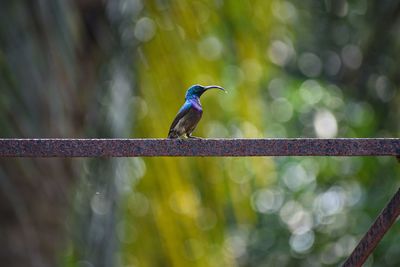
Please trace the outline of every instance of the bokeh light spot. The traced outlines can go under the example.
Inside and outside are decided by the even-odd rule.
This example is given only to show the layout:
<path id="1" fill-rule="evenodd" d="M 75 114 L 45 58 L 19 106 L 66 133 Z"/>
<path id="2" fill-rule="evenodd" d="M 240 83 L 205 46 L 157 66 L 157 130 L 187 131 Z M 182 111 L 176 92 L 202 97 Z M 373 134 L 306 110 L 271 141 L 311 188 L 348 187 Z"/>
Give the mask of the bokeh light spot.
<path id="1" fill-rule="evenodd" d="M 272 5 L 272 10 L 274 17 L 282 22 L 287 23 L 295 22 L 297 18 L 297 10 L 296 8 L 291 2 L 287 1 L 273 1 Z"/>
<path id="2" fill-rule="evenodd" d="M 212 36 L 204 39 L 199 42 L 198 47 L 199 54 L 205 59 L 211 61 L 219 59 L 223 50 L 223 48 L 222 44 L 218 38 L 214 36 Z"/>
<path id="3" fill-rule="evenodd" d="M 280 78 L 274 78 L 269 82 L 268 89 L 270 96 L 275 99 L 281 98 L 284 96 L 284 92 L 285 88 L 286 85 L 284 80 Z"/>
<path id="4" fill-rule="evenodd" d="M 294 52 L 292 47 L 288 44 L 282 41 L 278 40 L 274 40 L 269 47 L 267 53 L 268 57 L 272 63 L 273 63 L 280 66 L 284 66 L 292 59 L 293 55 Z"/>
<path id="5" fill-rule="evenodd" d="M 210 137 L 220 138 L 229 136 L 229 132 L 227 128 L 221 123 L 217 121 L 211 121 L 211 122 L 207 124 L 206 128 L 207 136 Z"/>
<path id="6" fill-rule="evenodd" d="M 245 232 L 241 231 L 236 231 L 233 233 L 229 234 L 224 243 L 225 252 L 232 257 L 237 258 L 244 256 L 247 252 L 247 235 Z"/>
<path id="7" fill-rule="evenodd" d="M 300 70 L 305 76 L 313 78 L 318 76 L 321 74 L 322 68 L 322 63 L 320 58 L 316 55 L 315 54 L 306 52 L 306 53 L 301 54 L 298 60 L 298 66 Z"/>
<path id="8" fill-rule="evenodd" d="M 119 4 L 121 13 L 125 15 L 134 16 L 138 15 L 143 8 L 143 4 L 141 0 L 131 0 L 127 1 L 120 1 Z"/>
<path id="9" fill-rule="evenodd" d="M 390 80 L 385 76 L 384 75 L 380 75 L 376 80 L 375 85 L 376 93 L 379 98 L 384 102 L 388 102 L 394 97 L 395 93 L 395 92 L 392 87 Z"/>
<path id="10" fill-rule="evenodd" d="M 301 164 L 291 164 L 285 168 L 285 172 L 283 174 L 283 180 L 287 187 L 292 191 L 297 191 L 303 188 L 303 187 L 311 182 L 315 181 L 315 176 L 306 172 L 306 171 L 302 166 Z"/>
<path id="11" fill-rule="evenodd" d="M 327 74 L 331 76 L 334 76 L 338 74 L 341 68 L 342 63 L 340 57 L 337 53 L 330 51 L 329 50 L 326 54 L 326 58 L 324 64 L 324 69 Z"/>
<path id="12" fill-rule="evenodd" d="M 323 90 L 319 83 L 317 81 L 313 80 L 306 80 L 305 83 L 304 81 L 300 87 L 299 93 L 304 102 L 310 105 L 313 105 L 319 102 L 323 96 Z"/>
<path id="13" fill-rule="evenodd" d="M 336 136 L 338 130 L 337 121 L 335 117 L 330 111 L 326 110 L 318 110 L 314 118 L 314 129 L 316 133 L 317 136 L 321 138 L 332 138 Z"/>
<path id="14" fill-rule="evenodd" d="M 147 102 L 142 98 L 137 96 L 132 98 L 132 105 L 134 108 L 136 112 L 136 116 L 138 119 L 142 119 L 146 117 L 148 113 L 148 107 Z"/>
<path id="15" fill-rule="evenodd" d="M 346 199 L 346 195 L 344 191 L 341 187 L 336 186 L 323 193 L 317 196 L 314 201 L 314 211 L 317 216 L 317 220 L 322 223 L 330 223 L 333 221 L 326 221 L 325 218 L 339 213 L 343 211 L 344 206 Z"/>
<path id="16" fill-rule="evenodd" d="M 295 234 L 302 234 L 312 229 L 313 225 L 313 219 L 310 213 L 303 208 L 301 204 L 295 201 L 289 201 L 282 207 L 279 214 L 281 219 L 288 227 L 291 232 Z"/>
<path id="17" fill-rule="evenodd" d="M 109 212 L 110 208 L 110 203 L 108 199 L 102 194 L 95 194 L 92 196 L 91 203 L 91 207 L 92 211 L 98 215 L 105 215 Z"/>
<path id="18" fill-rule="evenodd" d="M 253 210 L 254 210 L 261 213 L 273 213 L 278 211 L 282 205 L 284 200 L 284 195 L 281 189 L 277 188 L 273 188 L 269 189 L 261 189 L 253 193 L 252 197 L 251 198 L 251 203 Z"/>
<path id="19" fill-rule="evenodd" d="M 285 122 L 289 121 L 292 117 L 293 113 L 293 107 L 291 103 L 287 100 L 284 98 L 278 98 L 271 103 L 270 107 L 270 111 L 274 119 L 279 122 Z"/>
<path id="20" fill-rule="evenodd" d="M 186 215 L 190 217 L 195 217 L 197 214 L 200 203 L 200 200 L 197 194 L 198 193 L 187 191 L 175 191 L 170 197 L 169 202 L 171 209 L 177 213 Z"/>
<path id="21" fill-rule="evenodd" d="M 135 26 L 134 33 L 135 37 L 140 41 L 145 42 L 149 41 L 154 37 L 156 30 L 156 26 L 153 20 L 147 17 L 142 17 L 144 18 L 139 19 L 136 24 Z"/>
<path id="22" fill-rule="evenodd" d="M 217 217 L 214 211 L 209 208 L 202 208 L 199 213 L 197 219 L 197 225 L 201 230 L 206 231 L 211 229 L 214 228 L 217 222 Z"/>
<path id="23" fill-rule="evenodd" d="M 307 232 L 300 234 L 293 234 L 290 238 L 289 243 L 291 247 L 295 252 L 300 253 L 305 253 L 311 248 L 314 243 L 315 238 L 314 236 L 314 232 L 312 231 L 307 231 Z"/>
<path id="24" fill-rule="evenodd" d="M 361 51 L 359 47 L 355 45 L 349 44 L 342 48 L 341 55 L 343 62 L 349 69 L 353 69 L 353 70 L 357 69 L 361 66 L 363 57 Z"/>
<path id="25" fill-rule="evenodd" d="M 128 202 L 129 204 L 129 209 L 134 217 L 141 217 L 145 216 L 148 212 L 150 207 L 150 203 L 147 197 L 143 194 L 139 192 L 136 192 L 129 196 Z"/>
<path id="26" fill-rule="evenodd" d="M 338 262 L 343 255 L 344 252 L 342 248 L 334 243 L 333 243 L 326 245 L 320 256 L 321 261 L 322 263 L 330 265 L 335 263 Z"/>

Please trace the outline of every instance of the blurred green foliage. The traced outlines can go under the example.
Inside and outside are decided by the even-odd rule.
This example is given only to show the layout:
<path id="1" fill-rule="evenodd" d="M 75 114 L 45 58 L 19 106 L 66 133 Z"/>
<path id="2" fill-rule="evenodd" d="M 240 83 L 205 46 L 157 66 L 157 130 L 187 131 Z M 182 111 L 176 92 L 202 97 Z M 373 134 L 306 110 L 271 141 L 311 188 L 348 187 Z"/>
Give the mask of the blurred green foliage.
<path id="1" fill-rule="evenodd" d="M 396 62 L 400 61 L 400 3 L 391 0 L 287 1 L 160 0 L 154 1 L 129 0 L 109 1 L 77 1 L 68 6 L 61 0 L 48 12 L 38 12 L 42 27 L 49 43 L 34 35 L 31 42 L 23 26 L 22 14 L 29 13 L 28 6 L 20 3 L 8 6 L 19 36 L 7 27 L 1 28 L 0 71 L 0 87 L 6 97 L 0 99 L 0 133 L 4 136 L 60 135 L 65 136 L 165 138 L 170 124 L 183 101 L 186 89 L 193 84 L 216 84 L 228 89 L 228 95 L 211 91 L 202 96 L 203 118 L 193 135 L 210 138 L 313 137 L 396 137 L 399 133 L 399 77 Z M 338 266 L 349 254 L 399 185 L 398 164 L 394 158 L 355 157 L 349 158 L 299 157 L 261 158 L 140 158 L 86 161 L 76 165 L 73 174 L 80 180 L 66 195 L 73 198 L 67 222 L 68 245 L 59 249 L 63 266 Z M 364 266 L 396 266 L 400 264 L 398 240 L 400 226 L 395 224 Z M 14 112 L 19 106 L 28 112 Z M 33 112 L 41 106 L 45 112 Z"/>
<path id="2" fill-rule="evenodd" d="M 229 95 L 207 94 L 202 97 L 205 113 L 195 134 L 207 137 L 349 137 L 395 136 L 398 132 L 396 94 L 398 86 L 393 68 L 377 67 L 371 63 L 383 54 L 369 55 L 367 47 L 375 46 L 372 17 L 380 15 L 371 9 L 375 3 L 364 1 L 293 2 L 289 1 L 219 1 L 170 1 L 144 4 L 143 18 L 136 22 L 135 32 L 140 40 L 142 31 L 148 32 L 139 48 L 139 97 L 142 104 L 137 107 L 138 120 L 134 127 L 134 136 L 151 137 L 165 137 L 167 129 L 183 99 L 185 89 L 193 83 L 222 85 L 229 90 Z M 395 188 L 396 164 L 395 159 L 351 158 L 289 158 L 254 158 L 136 159 L 145 172 L 125 201 L 126 209 L 124 223 L 127 238 L 123 240 L 123 262 L 140 266 L 168 265 L 177 266 L 320 266 L 337 265 L 346 258 Z M 394 266 L 400 262 L 391 256 L 396 245 L 396 226 L 371 259 L 369 265 L 375 260 L 382 266 Z M 385 53 L 397 56 L 394 43 Z M 380 177 L 389 177 L 384 182 Z"/>

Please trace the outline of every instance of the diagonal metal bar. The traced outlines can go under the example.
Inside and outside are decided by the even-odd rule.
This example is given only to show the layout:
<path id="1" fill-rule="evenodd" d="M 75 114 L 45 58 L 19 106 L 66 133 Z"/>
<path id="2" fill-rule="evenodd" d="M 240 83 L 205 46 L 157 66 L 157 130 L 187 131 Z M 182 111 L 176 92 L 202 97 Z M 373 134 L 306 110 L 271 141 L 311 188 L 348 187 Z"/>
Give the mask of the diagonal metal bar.
<path id="1" fill-rule="evenodd" d="M 188 139 L 184 140 L 176 139 L 63 139 L 0 139 L 0 157 L 128 157 L 151 156 L 396 156 L 400 155 L 400 138 L 347 138 L 328 139 L 306 138 L 298 138 L 296 139 Z"/>
<path id="2" fill-rule="evenodd" d="M 348 258 L 343 265 L 343 267 L 358 267 L 362 266 L 369 256 L 373 251 L 385 234 L 393 224 L 400 214 L 400 189 L 399 189 L 383 210 L 361 240 Z"/>

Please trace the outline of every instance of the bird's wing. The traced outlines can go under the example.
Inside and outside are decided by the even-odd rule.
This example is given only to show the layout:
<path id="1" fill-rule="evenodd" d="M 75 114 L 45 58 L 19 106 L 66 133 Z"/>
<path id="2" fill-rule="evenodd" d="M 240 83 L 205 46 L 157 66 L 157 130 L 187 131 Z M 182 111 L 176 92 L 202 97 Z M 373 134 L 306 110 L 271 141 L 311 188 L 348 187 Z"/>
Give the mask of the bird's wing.
<path id="1" fill-rule="evenodd" d="M 192 107 L 192 104 L 190 102 L 186 102 L 181 108 L 173 121 L 171 125 L 169 131 L 169 135 L 171 132 L 175 127 L 181 118 L 183 118 L 189 111 Z"/>

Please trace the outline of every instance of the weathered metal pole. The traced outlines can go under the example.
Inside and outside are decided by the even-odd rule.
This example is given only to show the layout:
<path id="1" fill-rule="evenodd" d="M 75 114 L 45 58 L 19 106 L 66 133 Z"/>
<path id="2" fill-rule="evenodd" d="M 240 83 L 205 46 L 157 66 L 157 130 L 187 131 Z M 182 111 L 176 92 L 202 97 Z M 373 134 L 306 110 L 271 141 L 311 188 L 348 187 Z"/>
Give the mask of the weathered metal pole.
<path id="1" fill-rule="evenodd" d="M 0 157 L 142 157 L 149 156 L 153 157 L 162 156 L 212 156 L 216 157 L 231 156 L 237 157 L 242 156 L 396 156 L 399 160 L 400 154 L 400 138 L 344 138 L 328 139 L 306 138 L 296 138 L 292 139 L 190 139 L 186 140 L 174 139 L 0 139 Z M 344 264 L 345 267 L 362 265 L 400 214 L 400 189 L 390 201 L 378 217 Z"/>
<path id="2" fill-rule="evenodd" d="M 306 138 L 298 138 L 296 139 L 190 139 L 186 140 L 176 139 L 0 139 L 0 157 L 132 157 L 155 156 L 270 156 L 395 156 L 400 155 L 400 138 L 346 138 L 328 139 Z"/>
<path id="3" fill-rule="evenodd" d="M 343 265 L 343 267 L 358 267 L 362 266 L 369 256 L 373 251 L 385 234 L 393 224 L 400 214 L 400 189 L 399 189 L 383 210 L 358 244 Z"/>

